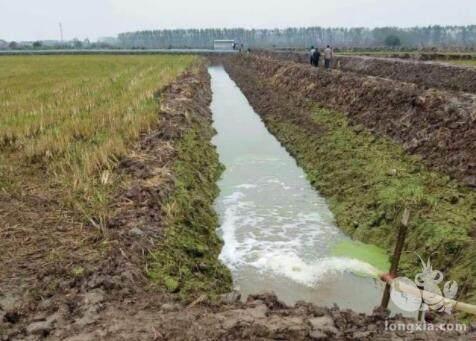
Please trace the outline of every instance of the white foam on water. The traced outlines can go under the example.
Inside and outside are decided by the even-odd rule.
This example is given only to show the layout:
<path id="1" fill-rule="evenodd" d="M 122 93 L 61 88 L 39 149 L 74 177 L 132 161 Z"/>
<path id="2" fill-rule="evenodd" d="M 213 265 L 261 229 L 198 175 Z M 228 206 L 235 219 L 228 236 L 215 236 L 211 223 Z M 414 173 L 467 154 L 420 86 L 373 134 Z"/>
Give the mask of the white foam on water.
<path id="1" fill-rule="evenodd" d="M 250 216 L 243 217 L 239 212 L 245 205 L 238 204 L 227 208 L 225 214 L 225 218 L 221 228 L 223 234 L 224 244 L 220 257 L 223 262 L 233 270 L 245 265 L 254 267 L 260 273 L 269 273 L 285 277 L 300 284 L 310 287 L 314 286 L 321 280 L 332 274 L 337 274 L 346 272 L 363 273 L 371 275 L 375 273 L 375 269 L 367 263 L 354 259 L 342 257 L 327 257 L 316 259 L 310 262 L 303 259 L 296 251 L 309 248 L 313 243 L 313 238 L 318 238 L 323 232 L 318 229 L 299 237 L 291 238 L 285 227 L 281 232 L 272 231 L 274 239 L 268 240 L 256 235 L 256 231 L 251 230 L 240 238 L 243 227 L 242 223 L 246 222 L 250 226 L 263 219 Z M 292 228 L 291 224 L 287 226 L 288 228 Z M 265 229 L 263 235 L 267 235 Z"/>
<path id="2" fill-rule="evenodd" d="M 237 186 L 234 188 L 241 189 L 252 189 L 257 187 L 257 185 L 253 184 L 242 184 Z"/>
<path id="3" fill-rule="evenodd" d="M 259 215 L 256 211 L 257 203 L 251 202 L 243 192 L 236 191 L 224 198 L 225 211 L 221 228 L 224 244 L 221 254 L 220 259 L 232 269 L 237 269 L 245 265 L 254 267 L 259 272 L 266 272 L 282 276 L 301 284 L 312 287 L 322 278 L 330 273 L 356 272 L 372 274 L 375 270 L 368 264 L 354 259 L 339 257 L 326 257 L 317 250 L 316 246 L 321 239 L 340 233 L 335 227 L 327 225 L 323 220 L 322 215 L 317 212 L 303 212 L 295 213 L 290 222 L 290 217 L 272 220 L 276 213 L 276 209 L 272 207 L 262 210 Z"/>
<path id="4" fill-rule="evenodd" d="M 279 185 L 282 189 L 287 190 L 293 189 L 292 188 L 292 187 L 287 185 L 285 182 L 278 180 L 280 179 L 275 178 L 271 178 L 266 181 L 266 183 L 271 184 L 275 184 Z"/>
<path id="5" fill-rule="evenodd" d="M 313 287 L 321 280 L 329 277 L 329 275 L 334 275 L 346 272 L 361 273 L 372 275 L 377 271 L 370 264 L 354 259 L 342 257 L 331 257 L 318 259 L 311 263 L 307 263 L 301 258 L 293 252 L 286 252 L 282 253 L 279 249 L 274 252 L 263 253 L 259 259 L 251 264 L 262 272 L 269 272 L 283 276 L 296 282 L 309 287 Z"/>
<path id="6" fill-rule="evenodd" d="M 258 273 L 278 276 L 311 288 L 324 279 L 328 281 L 330 276 L 335 276 L 346 272 L 374 275 L 376 270 L 370 265 L 359 260 L 343 257 L 329 257 L 328 252 L 318 249 L 323 246 L 323 241 L 330 240 L 335 237 L 340 239 L 340 231 L 330 222 L 325 219 L 326 213 L 321 213 L 313 209 L 315 202 L 311 202 L 307 209 L 303 211 L 288 207 L 284 210 L 277 205 L 259 206 L 263 203 L 253 201 L 253 197 L 258 189 L 256 186 L 243 185 L 234 186 L 236 190 L 222 199 L 225 210 L 222 219 L 221 229 L 224 243 L 220 258 L 232 271 L 239 271 L 243 267 L 252 267 Z"/>
<path id="7" fill-rule="evenodd" d="M 235 263 L 234 260 L 239 259 L 241 255 L 238 255 L 238 248 L 240 244 L 237 240 L 236 235 L 236 224 L 237 216 L 233 208 L 227 208 L 224 214 L 223 222 L 221 228 L 222 233 L 222 237 L 224 242 L 220 256 L 220 260 L 222 261 L 230 267 L 233 267 Z"/>
<path id="8" fill-rule="evenodd" d="M 245 197 L 245 194 L 242 192 L 236 191 L 238 192 L 234 192 L 230 195 L 224 198 L 223 201 L 226 204 L 231 204 L 239 202 L 240 200 L 241 199 Z"/>

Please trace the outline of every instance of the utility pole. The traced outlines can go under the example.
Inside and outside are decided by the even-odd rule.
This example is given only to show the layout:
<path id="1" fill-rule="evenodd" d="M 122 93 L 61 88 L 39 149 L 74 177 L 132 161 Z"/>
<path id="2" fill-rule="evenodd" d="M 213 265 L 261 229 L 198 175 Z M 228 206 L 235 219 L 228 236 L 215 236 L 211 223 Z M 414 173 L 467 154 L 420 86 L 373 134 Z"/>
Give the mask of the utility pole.
<path id="1" fill-rule="evenodd" d="M 61 22 L 59 23 L 60 37 L 60 41 L 62 42 L 64 41 L 63 32 L 63 27 Z"/>

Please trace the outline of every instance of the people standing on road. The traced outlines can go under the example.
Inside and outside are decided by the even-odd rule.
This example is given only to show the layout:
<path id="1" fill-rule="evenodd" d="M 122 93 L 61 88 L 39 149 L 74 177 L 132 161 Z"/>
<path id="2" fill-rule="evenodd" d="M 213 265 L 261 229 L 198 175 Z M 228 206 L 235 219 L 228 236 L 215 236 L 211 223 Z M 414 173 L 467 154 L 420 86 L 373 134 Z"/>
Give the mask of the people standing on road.
<path id="1" fill-rule="evenodd" d="M 326 49 L 324 50 L 325 68 L 328 69 L 329 69 L 331 65 L 331 61 L 333 57 L 333 52 L 330 46 L 331 45 L 327 45 Z"/>

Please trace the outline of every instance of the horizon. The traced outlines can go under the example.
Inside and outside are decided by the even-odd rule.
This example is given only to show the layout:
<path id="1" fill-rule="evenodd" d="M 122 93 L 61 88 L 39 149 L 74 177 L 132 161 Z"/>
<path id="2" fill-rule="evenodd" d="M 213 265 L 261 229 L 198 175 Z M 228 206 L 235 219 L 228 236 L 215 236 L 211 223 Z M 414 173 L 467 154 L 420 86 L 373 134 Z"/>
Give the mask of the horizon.
<path id="1" fill-rule="evenodd" d="M 225 29 L 280 29 L 306 27 L 341 28 L 366 28 L 393 27 L 404 28 L 438 26 L 467 26 L 476 24 L 476 11 L 469 11 L 470 7 L 475 7 L 471 0 L 454 0 L 449 7 L 447 2 L 442 0 L 423 0 L 417 1 L 403 0 L 396 3 L 390 0 L 362 0 L 331 3 L 321 0 L 296 0 L 291 3 L 282 3 L 276 4 L 269 0 L 257 3 L 251 0 L 243 0 L 239 3 L 224 4 L 217 0 L 205 0 L 199 3 L 189 3 L 185 0 L 179 0 L 166 4 L 150 0 L 86 0 L 81 3 L 68 3 L 58 0 L 45 0 L 40 3 L 30 0 L 19 0 L 14 3 L 6 0 L 0 0 L 0 40 L 13 41 L 60 40 L 59 23 L 63 24 L 64 40 L 81 39 L 89 39 L 95 41 L 103 37 L 115 37 L 121 33 L 170 29 Z"/>
<path id="2" fill-rule="evenodd" d="M 365 29 L 370 30 L 388 28 L 403 30 L 409 30 L 417 28 L 440 27 L 444 28 L 453 27 L 469 27 L 476 26 L 476 24 L 462 25 L 449 25 L 431 24 L 429 25 L 399 26 L 378 26 L 374 27 L 356 26 L 349 27 L 337 26 L 308 26 L 268 27 L 257 28 L 237 27 L 208 27 L 198 28 L 194 27 L 174 28 L 162 28 L 154 29 L 154 28 L 142 30 L 135 30 L 120 32 L 107 36 L 100 36 L 95 39 L 91 39 L 88 37 L 81 39 L 74 37 L 63 40 L 66 41 L 72 41 L 76 39 L 83 40 L 88 39 L 93 42 L 109 38 L 116 38 L 121 34 L 154 31 L 166 31 L 209 30 L 270 30 L 303 29 L 318 28 L 335 30 L 336 29 L 345 29 L 349 30 L 356 29 Z M 33 39 L 19 40 L 11 40 L 5 39 L 0 36 L 0 40 L 8 41 L 24 42 L 47 41 L 59 42 L 61 40 L 57 38 L 50 38 L 37 40 Z"/>

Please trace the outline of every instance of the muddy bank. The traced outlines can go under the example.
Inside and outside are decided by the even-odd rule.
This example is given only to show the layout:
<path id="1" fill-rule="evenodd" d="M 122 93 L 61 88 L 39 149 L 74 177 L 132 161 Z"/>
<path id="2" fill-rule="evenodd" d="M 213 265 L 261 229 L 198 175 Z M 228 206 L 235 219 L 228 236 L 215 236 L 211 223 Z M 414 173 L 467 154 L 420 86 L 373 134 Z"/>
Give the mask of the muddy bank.
<path id="1" fill-rule="evenodd" d="M 333 68 L 365 75 L 392 79 L 398 81 L 416 84 L 425 88 L 433 88 L 440 89 L 444 91 L 460 91 L 472 93 L 476 93 L 476 69 L 471 67 L 459 66 L 439 63 L 425 62 L 410 59 L 406 60 L 394 58 L 378 58 L 374 56 L 341 56 L 334 57 L 333 64 Z M 257 54 L 275 58 L 286 61 L 309 64 L 309 56 L 305 53 L 282 52 L 276 53 L 263 51 Z"/>
<path id="2" fill-rule="evenodd" d="M 360 76 L 356 74 L 337 71 L 325 72 L 294 63 L 272 60 L 262 57 L 249 56 L 242 58 L 234 57 L 234 63 L 256 74 L 274 84 L 277 89 L 296 92 L 300 95 L 318 102 L 328 108 L 347 113 L 353 123 L 362 125 L 379 135 L 386 136 L 403 145 L 409 153 L 421 156 L 425 163 L 431 168 L 450 175 L 469 186 L 476 186 L 476 145 L 470 141 L 476 141 L 476 96 L 467 94 L 455 95 L 435 90 L 425 90 L 415 85 L 384 79 Z"/>
<path id="3" fill-rule="evenodd" d="M 358 73 L 366 75 L 393 79 L 404 82 L 414 83 L 426 88 L 433 88 L 440 89 L 444 91 L 460 91 L 472 93 L 476 93 L 476 69 L 468 67 L 410 60 L 403 60 L 387 58 L 383 58 L 351 56 L 338 56 L 334 63 L 335 68 Z"/>
<path id="4" fill-rule="evenodd" d="M 315 75 L 305 67 L 288 63 L 269 63 L 263 59 L 251 57 L 239 59 L 235 58 L 226 63 L 227 70 L 240 87 L 257 113 L 261 115 L 268 128 L 284 145 L 306 171 L 311 182 L 328 200 L 338 224 L 346 233 L 354 238 L 381 246 L 391 251 L 395 241 L 397 223 L 403 207 L 412 207 L 412 221 L 406 249 L 416 252 L 426 258 L 431 256 L 432 264 L 443 271 L 448 276 L 458 281 L 461 287 L 460 297 L 476 303 L 476 268 L 472 260 L 475 256 L 474 232 L 476 195 L 474 191 L 448 179 L 444 174 L 427 170 L 418 158 L 412 157 L 397 143 L 391 141 L 375 128 L 387 122 L 372 110 L 375 106 L 393 100 L 386 98 L 376 102 L 359 102 L 359 108 L 366 111 L 360 114 L 366 119 L 329 110 L 321 107 L 343 107 L 351 89 L 345 89 L 329 102 L 322 100 L 338 89 L 334 88 L 347 75 L 337 72 Z M 412 278 L 421 268 L 415 253 L 408 252 L 403 255 L 402 272 Z M 370 86 L 362 83 L 354 86 L 356 93 L 363 86 Z M 363 103 L 370 103 L 370 108 L 365 108 Z"/>
<path id="5" fill-rule="evenodd" d="M 476 58 L 476 54 L 466 53 L 417 53 L 399 52 L 397 53 L 378 54 L 378 57 L 387 58 L 391 58 L 410 59 L 422 61 L 460 61 L 471 60 Z M 363 52 L 357 52 L 354 54 L 364 56 L 375 57 L 375 54 Z"/>
<path id="6" fill-rule="evenodd" d="M 211 113 L 209 107 L 212 98 L 209 75 L 205 68 L 201 68 L 198 79 L 193 83 L 193 93 L 182 93 L 181 84 L 174 85 L 178 91 L 174 93 L 173 111 L 183 114 L 186 119 L 180 126 L 187 127 L 176 146 L 177 160 L 171 170 L 175 178 L 175 192 L 164 204 L 165 223 L 167 227 L 163 241 L 152 254 L 149 266 L 149 275 L 156 282 L 166 287 L 169 292 L 178 293 L 184 300 L 190 300 L 200 294 L 215 295 L 224 293 L 231 290 L 231 276 L 228 270 L 218 259 L 222 246 L 216 231 L 219 225 L 217 215 L 213 207 L 213 203 L 219 192 L 217 182 L 224 168 L 220 163 L 215 146 L 210 143 L 215 131 L 212 127 Z M 185 106 L 188 100 L 192 106 Z"/>
<path id="7" fill-rule="evenodd" d="M 187 305 L 171 302 L 160 305 L 153 302 L 134 302 L 113 309 L 109 307 L 104 310 L 99 321 L 82 329 L 77 336 L 64 339 L 69 341 L 88 340 L 259 340 L 371 340 L 385 338 L 396 340 L 408 340 L 419 339 L 428 340 L 469 339 L 476 331 L 469 326 L 464 332 L 454 331 L 449 332 L 435 331 L 391 331 L 390 328 L 400 327 L 413 321 L 397 318 L 388 318 L 384 312 L 376 311 L 370 315 L 357 314 L 351 311 L 342 311 L 336 308 L 330 309 L 321 308 L 302 302 L 291 308 L 278 301 L 275 296 L 267 293 L 248 297 L 246 304 L 234 301 L 233 297 L 227 297 L 219 304 L 204 301 L 195 305 Z M 439 323 L 453 323 L 442 319 Z"/>

